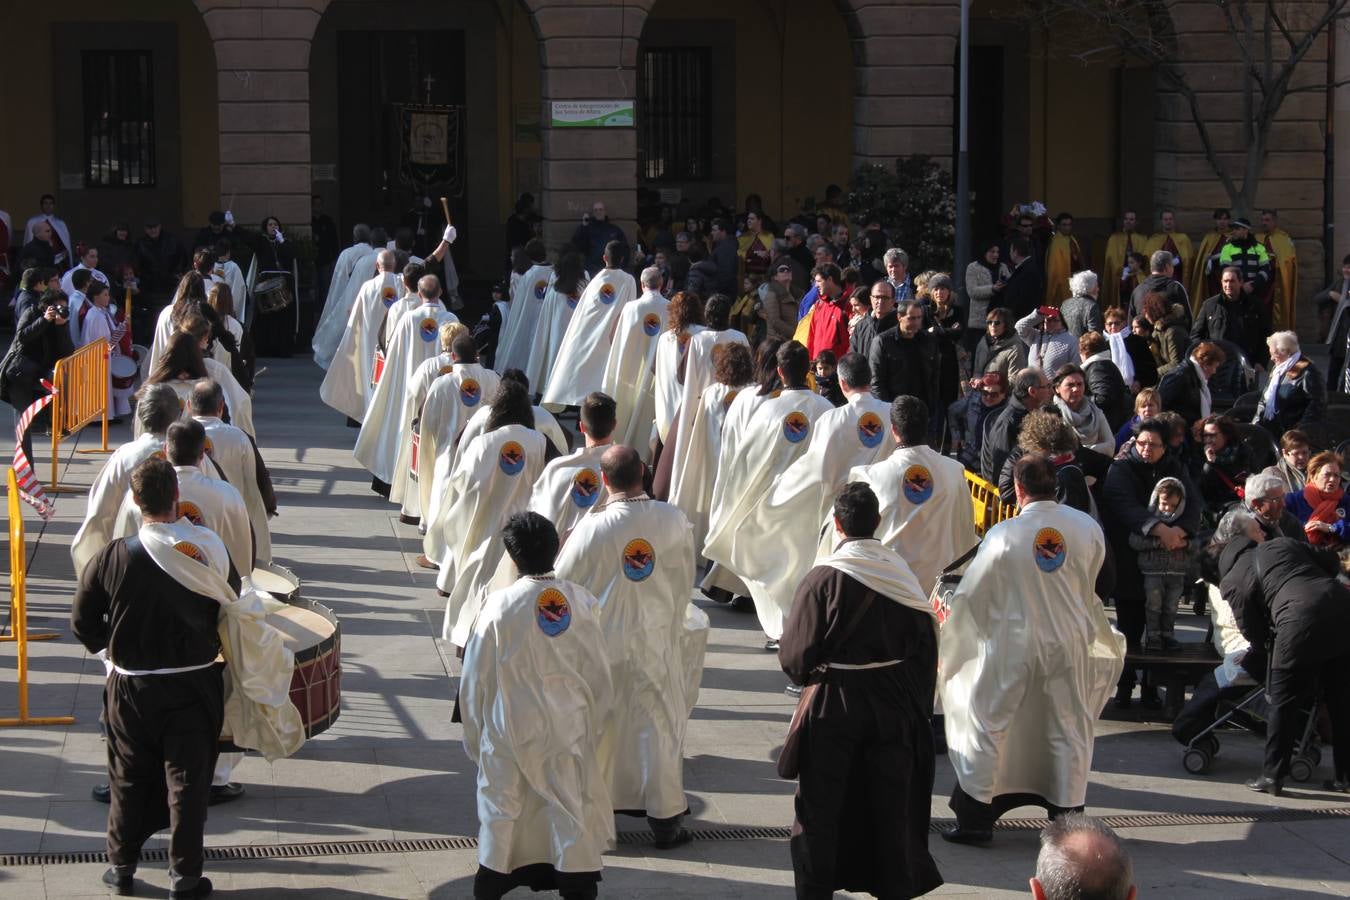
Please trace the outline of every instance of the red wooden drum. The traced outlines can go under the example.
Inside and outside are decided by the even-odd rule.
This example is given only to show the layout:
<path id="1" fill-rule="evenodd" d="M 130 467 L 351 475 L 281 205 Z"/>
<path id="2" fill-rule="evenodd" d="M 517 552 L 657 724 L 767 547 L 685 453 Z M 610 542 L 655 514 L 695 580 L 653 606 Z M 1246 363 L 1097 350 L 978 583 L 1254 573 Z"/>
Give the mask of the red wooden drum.
<path id="1" fill-rule="evenodd" d="M 288 273 L 263 273 L 254 284 L 253 295 L 257 305 L 257 309 L 260 314 L 269 314 L 283 310 L 293 302 L 294 298 L 287 277 Z"/>
<path id="2" fill-rule="evenodd" d="M 297 603 L 268 616 L 267 621 L 284 633 L 286 645 L 295 653 L 295 667 L 290 689 L 290 698 L 300 712 L 307 738 L 327 729 L 339 717 L 341 687 L 340 626 L 336 617 L 329 608 L 310 600 L 299 599 Z"/>
<path id="3" fill-rule="evenodd" d="M 381 380 L 385 365 L 386 360 L 383 351 L 376 350 L 374 356 L 372 370 L 372 377 L 371 382 L 372 386 L 377 386 Z"/>
<path id="4" fill-rule="evenodd" d="M 139 370 L 136 360 L 118 353 L 111 356 L 109 360 L 109 368 L 112 387 L 119 390 L 128 390 L 134 387 Z"/>
<path id="5" fill-rule="evenodd" d="M 936 615 L 939 626 L 945 623 L 951 612 L 951 600 L 959 586 L 962 576 L 954 572 L 940 575 L 930 596 L 930 601 Z"/>

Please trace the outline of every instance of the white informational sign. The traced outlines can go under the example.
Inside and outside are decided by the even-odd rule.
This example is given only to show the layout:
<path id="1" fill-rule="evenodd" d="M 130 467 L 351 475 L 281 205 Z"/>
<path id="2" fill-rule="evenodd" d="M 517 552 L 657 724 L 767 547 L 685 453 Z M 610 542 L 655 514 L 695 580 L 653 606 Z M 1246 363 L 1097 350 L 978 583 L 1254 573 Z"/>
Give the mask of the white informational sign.
<path id="1" fill-rule="evenodd" d="M 630 100 L 583 100 L 581 101 L 555 101 L 551 102 L 550 126 L 555 128 L 568 127 L 634 127 L 634 102 Z"/>

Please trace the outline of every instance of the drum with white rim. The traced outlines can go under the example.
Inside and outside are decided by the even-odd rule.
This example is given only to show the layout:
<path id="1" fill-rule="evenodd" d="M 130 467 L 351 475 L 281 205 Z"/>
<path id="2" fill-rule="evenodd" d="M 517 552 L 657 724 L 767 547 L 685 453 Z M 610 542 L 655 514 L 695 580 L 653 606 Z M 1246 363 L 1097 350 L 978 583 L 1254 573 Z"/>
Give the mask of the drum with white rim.
<path id="1" fill-rule="evenodd" d="M 940 627 L 950 615 L 951 611 L 950 603 L 959 586 L 963 575 L 956 573 L 943 573 L 939 577 L 930 595 L 930 601 Z"/>
<path id="2" fill-rule="evenodd" d="M 111 354 L 109 361 L 109 369 L 111 381 L 113 388 L 119 390 L 129 390 L 134 387 L 139 368 L 135 360 L 120 354 Z"/>
<path id="3" fill-rule="evenodd" d="M 260 562 L 253 570 L 249 577 L 255 590 L 266 592 L 280 601 L 288 603 L 295 603 L 299 601 L 301 583 L 299 578 L 292 570 L 275 562 L 267 563 Z"/>

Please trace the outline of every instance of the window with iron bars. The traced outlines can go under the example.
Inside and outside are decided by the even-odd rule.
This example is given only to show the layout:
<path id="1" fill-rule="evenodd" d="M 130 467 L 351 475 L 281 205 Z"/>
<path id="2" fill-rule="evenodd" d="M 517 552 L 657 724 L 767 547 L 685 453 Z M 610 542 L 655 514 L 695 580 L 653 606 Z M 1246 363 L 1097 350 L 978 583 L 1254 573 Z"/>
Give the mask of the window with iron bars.
<path id="1" fill-rule="evenodd" d="M 706 48 L 653 48 L 643 52 L 640 69 L 638 124 L 640 178 L 647 180 L 698 180 L 708 178 L 710 165 L 710 51 Z"/>
<path id="2" fill-rule="evenodd" d="M 89 50 L 82 53 L 84 120 L 84 138 L 86 154 L 85 187 L 150 187 L 156 184 L 154 86 L 151 51 L 115 51 Z"/>

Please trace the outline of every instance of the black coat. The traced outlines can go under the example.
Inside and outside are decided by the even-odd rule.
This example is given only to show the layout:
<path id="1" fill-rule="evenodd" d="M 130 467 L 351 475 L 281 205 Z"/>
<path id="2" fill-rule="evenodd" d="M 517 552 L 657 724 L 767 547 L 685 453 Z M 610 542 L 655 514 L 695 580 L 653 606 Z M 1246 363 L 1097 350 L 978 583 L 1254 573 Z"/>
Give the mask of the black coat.
<path id="1" fill-rule="evenodd" d="M 1350 630 L 1350 591 L 1336 580 L 1340 565 L 1334 552 L 1288 538 L 1277 538 L 1257 546 L 1243 536 L 1226 547 L 1220 561 L 1222 597 L 1231 604 L 1237 624 L 1254 647 L 1263 647 L 1272 628 L 1276 633 L 1277 660 L 1299 666 L 1314 665 L 1344 653 L 1345 634 Z"/>
<path id="2" fill-rule="evenodd" d="M 1030 411 L 1026 407 L 1023 399 L 1010 395 L 1004 408 L 999 414 L 986 420 L 985 431 L 981 445 L 980 474 L 987 481 L 997 484 L 1004 463 L 1016 445 L 1022 421 Z"/>
<path id="3" fill-rule="evenodd" d="M 1043 303 L 1044 297 L 1043 279 L 1040 271 L 1033 260 L 1028 259 L 1011 272 L 1002 293 L 1001 304 L 1012 312 L 1014 321 L 1021 319 L 1033 312 Z"/>
<path id="4" fill-rule="evenodd" d="M 51 321 L 44 317 L 44 307 L 34 303 L 26 309 L 16 324 L 15 336 L 0 368 L 0 386 L 3 390 L 3 399 L 9 402 L 12 392 L 16 401 L 38 395 L 40 379 L 48 376 L 58 360 L 71 354 L 74 350 L 68 324 Z"/>
<path id="5" fill-rule="evenodd" d="M 881 333 L 872 341 L 868 356 L 872 371 L 871 388 L 876 399 L 889 403 L 902 394 L 916 396 L 925 403 L 931 415 L 938 407 L 939 397 L 940 349 L 935 337 L 921 331 L 912 339 L 901 338 L 898 328 L 892 328 Z"/>
<path id="6" fill-rule="evenodd" d="M 1190 329 L 1190 338 L 1193 343 L 1204 340 L 1215 341 L 1226 340 L 1240 347 L 1252 365 L 1264 365 L 1268 359 L 1265 341 L 1266 332 L 1263 323 L 1259 303 L 1248 295 L 1240 293 L 1236 301 L 1229 302 L 1223 294 L 1218 294 L 1206 300 L 1200 309 Z"/>
<path id="7" fill-rule="evenodd" d="M 1159 376 L 1158 365 L 1148 341 L 1139 335 L 1131 334 L 1124 337 L 1125 347 L 1134 366 L 1135 372 L 1135 380 L 1141 388 L 1157 386 Z"/>
<path id="8" fill-rule="evenodd" d="M 1163 410 L 1178 412 L 1190 427 L 1201 418 L 1200 412 L 1201 382 L 1200 375 L 1192 361 L 1187 360 L 1185 364 L 1173 370 L 1163 377 L 1158 387 L 1159 399 Z"/>
<path id="9" fill-rule="evenodd" d="M 864 316 L 856 325 L 850 337 L 850 351 L 859 353 L 868 356 L 873 341 L 878 334 L 898 326 L 897 312 L 893 310 L 880 320 L 870 313 Z"/>
<path id="10" fill-rule="evenodd" d="M 1282 378 L 1278 391 L 1275 417 L 1271 420 L 1265 419 L 1266 396 L 1263 391 L 1253 423 L 1260 423 L 1278 437 L 1288 430 L 1295 428 L 1303 429 L 1321 422 L 1325 415 L 1327 390 L 1324 378 L 1308 358 L 1301 358 Z"/>
<path id="11" fill-rule="evenodd" d="M 1145 297 L 1150 293 L 1161 293 L 1169 305 L 1180 305 L 1184 311 L 1184 323 L 1188 328 L 1191 323 L 1191 304 L 1187 293 L 1183 285 L 1175 279 L 1162 274 L 1150 274 L 1132 291 L 1129 307 L 1130 320 L 1142 315 Z"/>
<path id="12" fill-rule="evenodd" d="M 1181 463 L 1171 455 L 1165 455 L 1156 463 L 1150 464 L 1140 458 L 1132 447 L 1127 453 L 1112 462 L 1106 476 L 1103 492 L 1102 516 L 1105 532 L 1119 550 L 1123 546 L 1128 551 L 1128 534 L 1145 534 L 1145 527 L 1155 518 L 1148 507 L 1152 492 L 1159 480 L 1168 477 L 1177 478 L 1184 486 L 1186 503 L 1182 514 L 1173 524 L 1194 536 L 1199 530 L 1204 504 L 1199 492 Z"/>
<path id="13" fill-rule="evenodd" d="M 171 295 L 176 287 L 178 278 L 188 267 L 190 260 L 176 237 L 166 229 L 161 231 L 158 239 L 153 240 L 147 235 L 143 235 L 136 243 L 136 267 L 142 290 L 152 295 L 161 297 Z"/>
<path id="14" fill-rule="evenodd" d="M 1116 365 L 1108 358 L 1085 363 L 1083 368 L 1086 379 L 1088 392 L 1094 402 L 1106 417 L 1113 433 L 1117 431 L 1132 415 L 1132 397 Z"/>

